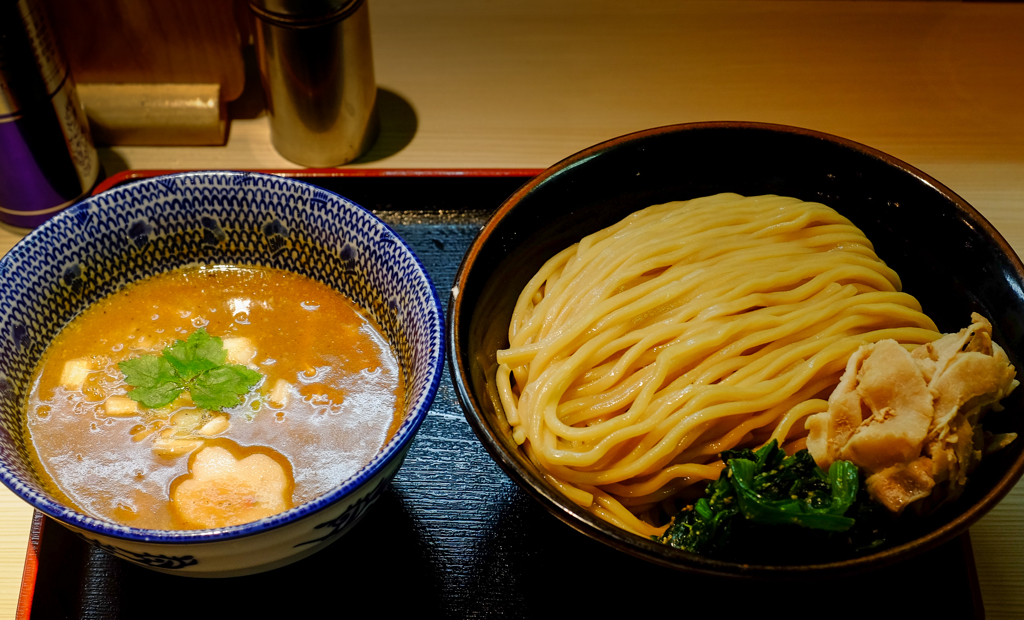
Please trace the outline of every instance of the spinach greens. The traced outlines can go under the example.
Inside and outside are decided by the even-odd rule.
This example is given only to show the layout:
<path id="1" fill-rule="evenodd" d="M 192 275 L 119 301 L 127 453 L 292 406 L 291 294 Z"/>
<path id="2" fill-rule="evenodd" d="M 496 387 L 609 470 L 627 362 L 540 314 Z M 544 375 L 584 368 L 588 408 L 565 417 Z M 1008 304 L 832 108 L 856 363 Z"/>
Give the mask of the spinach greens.
<path id="1" fill-rule="evenodd" d="M 869 500 L 859 481 L 858 468 L 849 461 L 838 461 L 832 464 L 827 473 L 820 469 L 806 449 L 787 457 L 774 440 L 755 452 L 749 449 L 724 451 L 721 456 L 727 465 L 718 480 L 708 485 L 704 497 L 677 514 L 664 534 L 656 539 L 677 548 L 701 554 L 713 554 L 728 549 L 735 541 L 737 528 L 748 534 L 753 529 L 770 536 L 787 535 L 776 526 L 782 526 L 791 533 L 796 530 L 821 530 L 826 537 L 841 532 L 856 547 L 873 547 L 880 543 L 873 529 L 868 537 L 853 529 L 857 521 L 852 515 L 869 514 L 873 509 L 854 505 Z M 762 526 L 772 526 L 772 532 L 766 532 Z"/>

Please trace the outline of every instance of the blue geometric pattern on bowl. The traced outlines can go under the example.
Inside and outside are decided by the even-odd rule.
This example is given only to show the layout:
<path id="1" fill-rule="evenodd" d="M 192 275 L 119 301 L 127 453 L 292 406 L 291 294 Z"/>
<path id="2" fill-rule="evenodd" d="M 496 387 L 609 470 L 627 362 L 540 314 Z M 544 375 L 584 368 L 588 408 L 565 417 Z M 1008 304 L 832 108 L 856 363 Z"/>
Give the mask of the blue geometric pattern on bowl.
<path id="1" fill-rule="evenodd" d="M 392 229 L 361 207 L 337 195 L 299 181 L 255 173 L 197 171 L 140 181 L 95 196 L 61 213 L 21 241 L 0 262 L 0 479 L 16 493 L 43 512 L 87 531 L 151 542 L 181 542 L 234 538 L 270 529 L 324 508 L 360 485 L 409 442 L 422 422 L 439 385 L 443 364 L 443 314 L 435 289 L 418 258 Z M 169 532 L 131 528 L 81 515 L 52 500 L 28 464 L 22 409 L 38 359 L 59 330 L 88 306 L 132 281 L 187 265 L 226 263 L 275 267 L 302 274 L 342 292 L 369 312 L 382 328 L 395 350 L 406 379 L 406 416 L 392 441 L 354 477 L 321 497 L 286 512 L 253 523 L 206 532 Z"/>

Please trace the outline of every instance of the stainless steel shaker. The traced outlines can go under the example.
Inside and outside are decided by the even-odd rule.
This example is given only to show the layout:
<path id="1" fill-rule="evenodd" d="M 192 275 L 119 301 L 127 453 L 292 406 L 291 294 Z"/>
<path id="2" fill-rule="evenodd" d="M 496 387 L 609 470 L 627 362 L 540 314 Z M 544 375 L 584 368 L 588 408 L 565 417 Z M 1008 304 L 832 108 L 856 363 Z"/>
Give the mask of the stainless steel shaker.
<path id="1" fill-rule="evenodd" d="M 325 167 L 340 165 L 358 157 L 372 145 L 379 127 L 375 109 L 376 89 L 373 67 L 367 2 L 363 0 L 250 0 L 250 8 L 257 18 L 256 31 L 261 73 L 270 118 L 271 140 L 277 151 L 287 159 L 306 166 Z"/>
<path id="2" fill-rule="evenodd" d="M 91 189 L 98 177 L 100 168 L 97 152 L 91 139 L 84 110 L 76 95 L 75 87 L 42 7 L 30 0 L 2 0 L 0 4 L 0 220 L 16 226 L 35 227 L 78 200 Z"/>

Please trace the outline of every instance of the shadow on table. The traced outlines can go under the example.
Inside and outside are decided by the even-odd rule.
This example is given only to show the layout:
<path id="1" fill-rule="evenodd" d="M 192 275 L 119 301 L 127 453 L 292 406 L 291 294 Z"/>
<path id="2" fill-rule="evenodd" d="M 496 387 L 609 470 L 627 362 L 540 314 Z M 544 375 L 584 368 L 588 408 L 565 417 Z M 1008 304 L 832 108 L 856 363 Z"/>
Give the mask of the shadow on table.
<path id="1" fill-rule="evenodd" d="M 397 153 L 406 147 L 412 140 L 418 128 L 418 118 L 414 109 L 408 101 L 396 93 L 382 88 L 377 89 L 376 107 L 380 121 L 380 132 L 372 147 L 367 152 L 352 163 L 368 163 L 384 159 Z"/>

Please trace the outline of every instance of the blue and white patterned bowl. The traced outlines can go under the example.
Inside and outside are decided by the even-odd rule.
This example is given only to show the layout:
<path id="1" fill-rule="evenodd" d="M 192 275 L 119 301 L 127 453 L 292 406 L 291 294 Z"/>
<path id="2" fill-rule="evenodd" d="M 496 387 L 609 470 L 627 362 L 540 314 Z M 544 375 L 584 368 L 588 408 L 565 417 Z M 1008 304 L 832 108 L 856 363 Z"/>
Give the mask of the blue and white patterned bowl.
<path id="1" fill-rule="evenodd" d="M 203 172 L 172 175 L 139 182 L 106 192 L 70 208 L 28 235 L 0 263 L 0 478 L 17 495 L 99 547 L 135 563 L 164 572 L 192 576 L 236 576 L 276 568 L 306 556 L 336 540 L 361 518 L 398 470 L 438 388 L 443 366 L 443 312 L 433 285 L 418 259 L 393 230 L 366 210 L 337 195 L 301 182 L 262 174 L 231 172 Z M 313 278 L 347 295 L 370 313 L 392 342 L 406 378 L 407 395 L 404 421 L 389 443 L 357 474 L 316 499 L 280 514 L 247 524 L 211 530 L 171 531 L 132 528 L 88 516 L 60 504 L 46 491 L 28 463 L 22 410 L 36 365 L 47 345 L 65 324 L 91 304 L 134 280 L 194 263 L 259 265 L 284 269 Z"/>

